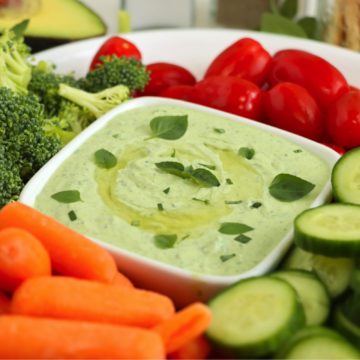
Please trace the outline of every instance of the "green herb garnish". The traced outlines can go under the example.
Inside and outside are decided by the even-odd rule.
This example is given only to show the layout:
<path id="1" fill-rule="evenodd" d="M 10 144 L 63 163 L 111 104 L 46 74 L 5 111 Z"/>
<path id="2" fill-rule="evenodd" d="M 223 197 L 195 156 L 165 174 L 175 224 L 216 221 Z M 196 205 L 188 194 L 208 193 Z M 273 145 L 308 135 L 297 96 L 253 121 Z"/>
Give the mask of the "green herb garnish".
<path id="1" fill-rule="evenodd" d="M 300 153 L 303 151 L 301 149 L 297 149 L 292 152 L 296 153 Z"/>
<path id="2" fill-rule="evenodd" d="M 249 207 L 254 208 L 258 208 L 262 206 L 262 203 L 260 202 L 255 202 Z"/>
<path id="3" fill-rule="evenodd" d="M 13 32 L 14 36 L 13 41 L 17 41 L 21 38 L 23 37 L 24 33 L 28 26 L 30 21 L 29 19 L 26 19 L 22 21 L 13 26 L 10 30 Z"/>
<path id="4" fill-rule="evenodd" d="M 185 133 L 187 129 L 188 125 L 188 115 L 181 115 L 179 116 L 160 116 L 153 118 L 150 122 L 150 127 L 152 132 L 152 136 L 147 139 L 149 139 L 157 137 L 168 140 L 175 140 L 181 138 Z"/>
<path id="5" fill-rule="evenodd" d="M 72 203 L 80 201 L 82 201 L 80 196 L 80 192 L 77 190 L 68 190 L 66 191 L 61 191 L 51 195 L 51 198 L 61 203 Z"/>
<path id="6" fill-rule="evenodd" d="M 159 211 L 163 211 L 164 209 L 163 205 L 161 204 L 163 203 L 159 203 L 158 202 L 157 207 Z"/>
<path id="7" fill-rule="evenodd" d="M 208 169 L 212 170 L 216 170 L 216 166 L 214 165 L 209 165 L 201 163 L 199 163 L 199 165 Z"/>
<path id="8" fill-rule="evenodd" d="M 170 190 L 170 187 L 167 188 L 162 191 L 166 194 L 168 194 Z"/>
<path id="9" fill-rule="evenodd" d="M 232 222 L 226 222 L 221 224 L 219 229 L 217 230 L 221 233 L 231 235 L 235 235 L 245 233 L 249 231 L 253 230 L 253 228 L 245 224 Z"/>
<path id="10" fill-rule="evenodd" d="M 74 221 L 77 220 L 77 216 L 75 212 L 72 210 L 69 212 L 68 211 L 68 216 L 70 220 L 70 221 Z"/>
<path id="11" fill-rule="evenodd" d="M 184 240 L 190 237 L 190 234 L 188 234 L 184 235 L 181 239 L 182 240 Z"/>
<path id="12" fill-rule="evenodd" d="M 201 186 L 206 187 L 216 187 L 220 186 L 220 183 L 216 176 L 206 169 L 198 168 L 199 169 L 191 170 L 190 169 L 189 174 L 192 179 Z"/>
<path id="13" fill-rule="evenodd" d="M 231 254 L 223 255 L 220 256 L 220 260 L 223 262 L 225 262 L 236 256 L 236 254 L 234 253 Z"/>
<path id="14" fill-rule="evenodd" d="M 273 180 L 269 187 L 269 191 L 271 195 L 278 200 L 285 202 L 289 202 L 294 201 L 300 199 L 305 196 L 309 193 L 314 189 L 315 185 L 311 183 L 296 176 L 289 174 L 278 174 Z"/>
<path id="15" fill-rule="evenodd" d="M 167 173 L 183 178 L 187 178 L 189 177 L 187 173 L 186 174 L 184 165 L 178 162 L 168 161 L 163 162 L 155 163 L 156 167 Z"/>
<path id="16" fill-rule="evenodd" d="M 242 203 L 244 201 L 240 200 L 236 200 L 232 201 L 228 200 L 225 200 L 225 204 L 229 205 L 233 205 Z"/>
<path id="17" fill-rule="evenodd" d="M 101 150 L 97 150 L 94 154 L 95 160 L 96 165 L 101 168 L 109 169 L 117 165 L 117 159 L 112 153 L 105 149 L 99 149 Z"/>
<path id="18" fill-rule="evenodd" d="M 251 239 L 251 238 L 243 234 L 241 234 L 237 236 L 234 239 L 234 240 L 244 244 L 249 242 Z"/>
<path id="19" fill-rule="evenodd" d="M 195 201 L 201 202 L 205 204 L 206 205 L 210 204 L 209 203 L 209 200 L 205 199 L 205 200 L 194 197 L 193 196 L 192 200 Z"/>
<path id="20" fill-rule="evenodd" d="M 140 226 L 140 221 L 138 220 L 134 220 L 132 221 L 131 221 L 130 225 L 136 227 Z"/>
<path id="21" fill-rule="evenodd" d="M 213 128 L 213 131 L 217 133 L 221 134 L 225 133 L 225 130 L 221 128 Z"/>
<path id="22" fill-rule="evenodd" d="M 171 155 L 172 159 L 173 158 L 176 156 L 176 149 L 173 149 L 173 151 Z"/>
<path id="23" fill-rule="evenodd" d="M 231 179 L 229 178 L 227 178 L 226 181 L 227 184 L 232 185 L 233 183 Z"/>
<path id="24" fill-rule="evenodd" d="M 186 168 L 184 166 L 184 165 L 178 162 L 167 161 L 163 162 L 155 163 L 156 167 L 167 173 L 180 177 L 184 179 L 190 179 L 199 185 L 203 187 L 209 187 L 220 186 L 220 183 L 214 174 L 212 174 L 209 170 L 200 168 L 194 170 L 192 166 Z"/>
<path id="25" fill-rule="evenodd" d="M 177 235 L 175 234 L 159 234 L 154 236 L 155 245 L 159 248 L 161 249 L 165 249 L 172 248 L 177 240 Z"/>
<path id="26" fill-rule="evenodd" d="M 245 147 L 241 147 L 238 151 L 238 155 L 239 155 L 249 160 L 251 160 L 254 156 L 255 154 L 255 150 L 253 148 Z"/>

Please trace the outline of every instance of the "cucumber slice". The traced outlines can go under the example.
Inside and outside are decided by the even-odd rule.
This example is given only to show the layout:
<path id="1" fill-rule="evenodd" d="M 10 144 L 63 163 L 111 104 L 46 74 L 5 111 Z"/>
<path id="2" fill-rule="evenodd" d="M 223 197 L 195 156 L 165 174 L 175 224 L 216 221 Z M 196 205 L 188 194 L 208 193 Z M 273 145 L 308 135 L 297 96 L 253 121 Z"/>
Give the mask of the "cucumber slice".
<path id="1" fill-rule="evenodd" d="M 332 174 L 331 180 L 333 189 L 333 193 L 336 200 L 340 202 L 355 204 L 360 204 L 360 147 L 358 147 L 349 151 L 338 160 L 333 169 Z"/>
<path id="2" fill-rule="evenodd" d="M 208 338 L 219 348 L 228 350 L 238 356 L 249 357 L 259 357 L 273 352 L 298 329 L 304 325 L 305 319 L 303 310 L 295 290 L 286 282 L 278 278 L 262 276 L 239 281 L 219 294 L 208 303 L 213 315 L 213 320 L 207 332 Z"/>
<path id="3" fill-rule="evenodd" d="M 293 286 L 297 293 L 303 306 L 305 313 L 306 325 L 319 325 L 325 322 L 330 312 L 330 299 L 326 287 L 315 274 L 304 270 L 290 270 L 286 271 L 277 271 L 271 275 L 284 280 Z"/>
<path id="4" fill-rule="evenodd" d="M 360 206 L 347 204 L 328 204 L 315 208 L 306 210 L 295 218 L 294 229 L 294 239 L 296 244 L 303 249 L 314 253 L 334 257 L 354 257 L 360 255 Z"/>
<path id="5" fill-rule="evenodd" d="M 328 328 L 315 326 L 317 327 L 307 327 L 299 331 L 277 355 L 277 358 L 282 359 L 356 359 L 360 359 L 360 353 L 338 333 Z"/>
<path id="6" fill-rule="evenodd" d="M 345 291 L 349 284 L 355 264 L 353 259 L 347 258 L 333 258 L 320 255 L 316 255 L 296 247 L 295 247 L 285 260 L 283 266 L 284 269 L 301 269 L 315 272 L 323 283 L 324 283 L 329 293 L 331 298 L 337 297 Z"/>
<path id="7" fill-rule="evenodd" d="M 342 306 L 338 306 L 335 311 L 335 316 L 334 323 L 335 321 L 335 326 L 339 331 L 355 345 L 360 349 L 360 327 L 348 318 L 345 314 Z"/>

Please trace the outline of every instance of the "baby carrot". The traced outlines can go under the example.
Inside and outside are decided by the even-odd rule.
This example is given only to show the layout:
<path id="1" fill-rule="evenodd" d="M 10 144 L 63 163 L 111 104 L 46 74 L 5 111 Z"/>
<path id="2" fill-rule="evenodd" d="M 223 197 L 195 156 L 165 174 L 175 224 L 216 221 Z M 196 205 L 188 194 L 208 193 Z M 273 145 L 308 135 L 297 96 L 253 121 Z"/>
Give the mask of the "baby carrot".
<path id="1" fill-rule="evenodd" d="M 166 320 L 153 328 L 153 330 L 159 333 L 163 340 L 165 345 L 166 353 L 171 353 L 176 351 L 203 333 L 209 325 L 211 321 L 211 313 L 208 307 L 201 303 L 193 303 L 175 314 L 172 318 Z"/>
<path id="2" fill-rule="evenodd" d="M 173 353 L 169 354 L 169 358 L 175 360 L 187 360 L 191 359 L 198 360 L 206 359 L 210 356 L 211 349 L 210 345 L 206 338 L 202 335 L 190 341 Z"/>
<path id="3" fill-rule="evenodd" d="M 130 327 L 65 320 L 60 320 L 6 315 L 0 317 L 0 359 L 51 359 L 58 358 L 65 359 L 164 359 L 164 350 L 162 341 L 159 335 L 149 330 Z"/>
<path id="4" fill-rule="evenodd" d="M 48 252 L 51 260 L 53 269 L 63 275 L 67 275 L 81 278 L 111 283 L 117 271 L 115 262 L 111 255 L 101 247 L 80 234 L 61 224 L 55 220 L 43 214 L 36 210 L 18 202 L 14 202 L 5 206 L 0 212 L 0 230 L 9 227 L 15 227 L 22 228 L 38 238 Z"/>
<path id="5" fill-rule="evenodd" d="M 40 242 L 31 234 L 21 229 L 15 228 L 8 228 L 0 231 L 0 289 L 7 291 L 13 291 L 17 287 L 25 280 L 32 277 L 50 275 L 51 271 L 50 259 L 48 254 Z"/>
<path id="6" fill-rule="evenodd" d="M 1 292 L 0 293 L 0 315 L 4 314 L 9 312 L 10 306 L 10 301 L 6 295 Z"/>
<path id="7" fill-rule="evenodd" d="M 119 272 L 117 272 L 111 284 L 115 286 L 124 286 L 130 288 L 134 288 L 134 286 L 132 283 L 126 276 Z"/>
<path id="8" fill-rule="evenodd" d="M 77 279 L 68 277 L 55 276 L 51 277 L 32 278 L 26 281 L 14 292 L 11 305 L 11 312 L 15 314 L 89 321 L 101 322 L 144 327 L 152 327 L 172 317 L 174 313 L 174 306 L 170 299 L 154 292 L 125 287 L 115 286 L 98 282 Z"/>

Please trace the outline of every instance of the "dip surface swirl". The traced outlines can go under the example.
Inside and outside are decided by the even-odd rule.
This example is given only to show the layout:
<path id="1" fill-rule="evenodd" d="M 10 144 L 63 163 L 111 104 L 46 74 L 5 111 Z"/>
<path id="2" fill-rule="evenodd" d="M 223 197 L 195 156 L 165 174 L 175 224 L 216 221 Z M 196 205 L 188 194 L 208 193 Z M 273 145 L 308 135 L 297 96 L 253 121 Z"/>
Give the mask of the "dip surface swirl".
<path id="1" fill-rule="evenodd" d="M 35 207 L 81 233 L 130 251 L 195 273 L 217 275 L 234 275 L 247 271 L 257 264 L 269 253 L 291 228 L 294 217 L 312 203 L 329 178 L 330 170 L 325 162 L 296 144 L 252 126 L 203 112 L 175 106 L 163 105 L 130 110 L 117 116 L 79 147 L 57 170 L 37 197 Z M 314 184 L 315 188 L 301 199 L 290 202 L 279 201 L 270 195 L 268 188 L 275 176 L 281 173 L 292 174 Z M 175 141 L 151 137 L 149 123 L 153 118 L 164 115 L 188 115 L 188 127 L 185 135 Z M 220 186 L 205 187 L 187 179 L 163 171 L 154 164 L 161 162 L 178 162 L 187 167 L 207 169 L 219 180 Z M 236 240 L 236 236 L 218 232 L 221 225 L 228 222 L 245 224 L 254 229 L 246 232 L 247 242 Z M 109 169 L 99 168 L 94 160 L 94 153 L 100 149 L 105 149 L 117 157 L 117 165 Z M 67 204 L 59 202 L 50 197 L 55 193 L 74 189 L 80 192 L 82 201 Z M 158 247 L 154 239 L 159 234 L 176 235 L 176 242 L 169 248 Z M 237 152 L 241 148 L 254 149 L 254 155 L 250 160 Z M 69 219 L 69 211 L 76 212 L 76 219 Z"/>

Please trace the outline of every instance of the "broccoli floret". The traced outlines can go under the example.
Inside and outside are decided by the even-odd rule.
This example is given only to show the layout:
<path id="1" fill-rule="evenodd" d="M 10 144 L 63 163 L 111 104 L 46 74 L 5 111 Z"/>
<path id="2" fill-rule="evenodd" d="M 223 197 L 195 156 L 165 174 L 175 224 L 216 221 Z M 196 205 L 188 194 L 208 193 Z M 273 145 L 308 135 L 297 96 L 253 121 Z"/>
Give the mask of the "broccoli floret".
<path id="1" fill-rule="evenodd" d="M 49 134 L 58 137 L 61 141 L 62 145 L 66 145 L 70 141 L 96 119 L 95 116 L 85 109 L 65 99 L 63 99 L 61 103 L 59 113 L 55 116 L 46 120 L 45 127 L 45 131 Z"/>
<path id="2" fill-rule="evenodd" d="M 38 64 L 32 67 L 31 78 L 28 88 L 29 92 L 38 96 L 40 101 L 44 106 L 45 116 L 50 117 L 56 116 L 59 113 L 63 99 L 58 93 L 60 83 L 63 83 L 75 87 L 79 86 L 73 74 L 64 75 L 55 73 L 55 67 L 54 65 L 44 61 L 40 61 Z"/>
<path id="3" fill-rule="evenodd" d="M 19 95 L 10 89 L 4 87 L 0 87 L 0 185 L 0 206 L 17 197 L 22 186 L 37 171 L 59 150 L 61 145 L 59 140 L 54 136 L 47 136 L 43 128 L 45 121 L 43 115 L 43 107 L 34 95 Z"/>
<path id="4" fill-rule="evenodd" d="M 125 86 L 121 85 L 115 86 L 96 93 L 91 93 L 69 86 L 65 84 L 61 84 L 59 90 L 59 95 L 65 98 L 81 107 L 88 111 L 92 114 L 97 118 L 101 116 L 116 106 L 126 101 L 129 97 L 129 88 Z"/>
<path id="5" fill-rule="evenodd" d="M 87 73 L 86 77 L 80 80 L 80 87 L 86 91 L 93 92 L 98 92 L 117 85 L 123 85 L 128 87 L 131 92 L 138 90 L 142 91 L 148 82 L 149 80 L 149 74 L 144 65 L 138 60 L 134 58 L 120 57 L 113 56 L 111 57 L 101 57 L 103 64 L 99 65 L 93 70 Z"/>
<path id="6" fill-rule="evenodd" d="M 31 67 L 28 62 L 27 59 L 30 54 L 30 50 L 24 43 L 21 32 L 25 29 L 26 26 L 20 26 L 26 22 L 23 22 L 11 29 L 6 29 L 0 38 L 0 86 L 9 88 L 20 94 L 27 94 L 27 88 L 31 78 Z"/>

